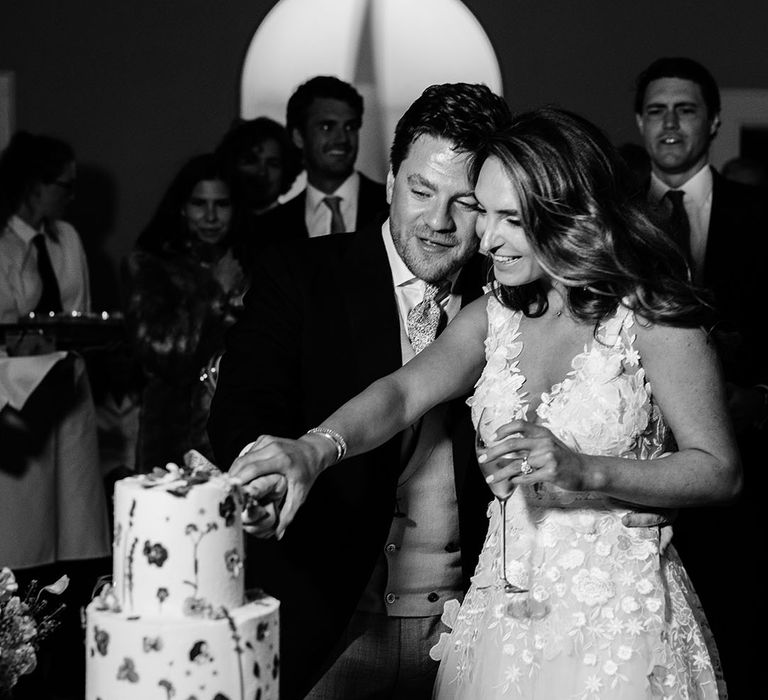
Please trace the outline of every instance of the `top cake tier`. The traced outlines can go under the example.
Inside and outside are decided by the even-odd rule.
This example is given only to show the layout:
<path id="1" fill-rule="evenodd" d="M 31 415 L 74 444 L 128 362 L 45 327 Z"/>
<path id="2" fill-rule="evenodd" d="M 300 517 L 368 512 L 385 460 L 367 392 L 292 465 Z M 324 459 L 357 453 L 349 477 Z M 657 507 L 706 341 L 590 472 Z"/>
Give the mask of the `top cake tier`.
<path id="1" fill-rule="evenodd" d="M 170 471 L 156 469 L 154 473 L 122 479 L 115 486 L 115 531 L 113 559 L 113 591 L 124 614 L 157 617 L 216 617 L 221 607 L 234 608 L 244 603 L 243 542 L 241 515 L 243 504 L 242 490 L 237 482 L 214 468 L 192 469 L 168 465 Z"/>

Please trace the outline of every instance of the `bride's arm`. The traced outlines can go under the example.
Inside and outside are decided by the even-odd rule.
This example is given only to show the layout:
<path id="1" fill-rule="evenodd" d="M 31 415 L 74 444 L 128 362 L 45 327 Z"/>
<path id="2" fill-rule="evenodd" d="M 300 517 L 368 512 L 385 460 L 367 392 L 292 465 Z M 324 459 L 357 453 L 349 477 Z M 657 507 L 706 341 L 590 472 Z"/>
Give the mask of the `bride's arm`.
<path id="1" fill-rule="evenodd" d="M 324 420 L 321 426 L 342 436 L 347 446 L 346 457 L 361 454 L 377 447 L 417 420 L 433 406 L 467 393 L 478 378 L 484 365 L 484 342 L 487 327 L 486 310 L 487 299 L 483 297 L 464 308 L 433 343 L 399 370 L 375 382 Z M 333 441 L 322 435 L 306 434 L 295 441 L 269 436 L 261 436 L 250 450 L 234 461 L 229 473 L 248 483 L 266 474 L 281 473 L 287 478 L 287 496 L 280 515 L 279 537 L 290 522 L 319 474 L 336 462 L 337 451 Z"/>
<path id="2" fill-rule="evenodd" d="M 504 428 L 505 434 L 524 433 L 515 444 L 517 452 L 530 450 L 528 461 L 535 471 L 527 476 L 517 476 L 512 482 L 520 484 L 548 481 L 570 490 L 599 492 L 612 497 L 640 505 L 671 508 L 728 502 L 737 496 L 741 487 L 741 468 L 731 423 L 726 410 L 724 385 L 714 348 L 702 330 L 638 324 L 636 343 L 653 395 L 676 439 L 679 451 L 663 458 L 643 461 L 577 454 L 542 426 L 512 423 Z M 520 459 L 498 474 L 499 479 L 520 472 Z M 489 451 L 488 459 L 496 458 L 496 454 Z M 504 451 L 504 443 L 495 450 Z"/>

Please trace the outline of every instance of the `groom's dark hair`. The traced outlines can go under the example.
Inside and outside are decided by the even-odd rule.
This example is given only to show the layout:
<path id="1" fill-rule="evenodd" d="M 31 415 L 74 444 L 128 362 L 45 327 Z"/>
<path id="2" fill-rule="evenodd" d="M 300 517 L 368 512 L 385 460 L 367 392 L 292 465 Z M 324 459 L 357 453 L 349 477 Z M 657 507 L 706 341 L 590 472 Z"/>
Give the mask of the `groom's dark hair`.
<path id="1" fill-rule="evenodd" d="M 390 163 L 393 174 L 397 174 L 400 165 L 407 156 L 411 145 L 419 136 L 427 135 L 452 141 L 459 151 L 471 152 L 482 142 L 484 137 L 508 126 L 511 121 L 511 113 L 503 98 L 492 92 L 485 84 L 447 83 L 429 86 L 406 111 L 397 124 L 390 154 Z"/>

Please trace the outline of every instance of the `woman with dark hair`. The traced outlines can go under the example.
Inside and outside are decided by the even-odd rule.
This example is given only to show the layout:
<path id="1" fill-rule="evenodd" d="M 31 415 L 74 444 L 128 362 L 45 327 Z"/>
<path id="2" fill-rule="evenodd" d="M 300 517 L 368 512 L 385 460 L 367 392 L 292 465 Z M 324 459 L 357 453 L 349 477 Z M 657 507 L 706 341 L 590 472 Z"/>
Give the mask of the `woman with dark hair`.
<path id="1" fill-rule="evenodd" d="M 75 155 L 68 143 L 48 136 L 17 132 L 0 157 L 0 322 L 14 322 L 31 312 L 90 311 L 90 295 L 88 270 L 84 251 L 78 233 L 62 217 L 73 196 L 76 177 Z"/>
<path id="2" fill-rule="evenodd" d="M 280 489 L 279 473 L 287 490 L 277 534 L 287 527 L 318 474 L 341 459 L 372 448 L 414 422 L 432 406 L 476 388 L 469 402 L 478 432 L 477 458 L 498 501 L 489 507 L 489 531 L 466 599 L 447 603 L 443 619 L 453 630 L 432 651 L 441 664 L 435 689 L 436 698 L 565 698 L 636 699 L 652 697 L 716 698 L 723 689 L 716 652 L 697 598 L 673 548 L 663 549 L 657 529 L 625 528 L 621 517 L 635 509 L 687 507 L 732 500 L 740 490 L 741 474 L 715 351 L 707 337 L 708 312 L 691 285 L 684 258 L 628 194 L 619 156 L 601 133 L 587 121 L 563 110 L 544 109 L 517 116 L 512 126 L 491 138 L 474 160 L 480 250 L 492 261 L 494 290 L 465 308 L 435 341 L 401 369 L 375 383 L 298 441 L 262 436 L 231 468 L 233 474 L 255 487 Z"/>
<path id="3" fill-rule="evenodd" d="M 222 349 L 224 332 L 234 320 L 242 299 L 246 281 L 238 256 L 238 243 L 245 210 L 237 189 L 215 155 L 201 155 L 190 160 L 174 178 L 151 221 L 139 237 L 126 265 L 126 282 L 128 293 L 126 312 L 137 355 L 146 377 L 142 398 L 136 468 L 145 471 L 172 461 L 181 462 L 184 451 L 194 448 L 211 458 L 205 427 L 210 398 L 215 382 L 217 359 Z"/>

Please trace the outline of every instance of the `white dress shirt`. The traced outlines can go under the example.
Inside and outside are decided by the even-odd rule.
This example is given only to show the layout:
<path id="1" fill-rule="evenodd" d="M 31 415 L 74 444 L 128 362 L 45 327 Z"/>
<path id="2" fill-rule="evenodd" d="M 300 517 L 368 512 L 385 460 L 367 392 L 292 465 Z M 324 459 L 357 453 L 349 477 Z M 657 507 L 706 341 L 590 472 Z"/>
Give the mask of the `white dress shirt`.
<path id="1" fill-rule="evenodd" d="M 305 205 L 305 221 L 310 238 L 329 235 L 332 216 L 330 208 L 323 201 L 326 196 L 341 196 L 340 208 L 347 232 L 355 230 L 357 219 L 357 210 L 360 181 L 359 173 L 355 171 L 342 184 L 337 190 L 330 194 L 324 193 L 307 182 Z"/>
<path id="2" fill-rule="evenodd" d="M 31 240 L 41 231 L 36 230 L 17 216 L 13 216 L 0 236 L 0 323 L 12 323 L 34 310 L 42 293 L 42 285 L 37 266 L 37 251 Z M 46 235 L 46 244 L 60 290 L 63 311 L 90 311 L 91 305 L 88 270 L 86 258 L 79 236 L 74 228 L 66 222 L 58 220 L 52 224 L 58 234 L 58 240 Z"/>
<path id="3" fill-rule="evenodd" d="M 388 218 L 382 226 L 382 235 L 392 275 L 394 289 L 403 328 L 407 328 L 407 321 L 408 313 L 419 303 L 424 299 L 425 282 L 415 277 L 397 252 L 393 241 Z M 461 296 L 452 292 L 460 273 L 456 272 L 450 278 L 452 291 L 440 303 L 449 321 L 453 320 L 461 307 Z"/>
<path id="4" fill-rule="evenodd" d="M 683 204 L 688 218 L 690 230 L 690 248 L 692 261 L 697 277 L 701 277 L 705 258 L 712 203 L 713 177 L 709 166 L 705 165 L 691 178 L 678 188 L 671 188 L 660 180 L 655 174 L 651 175 L 650 197 L 652 202 L 659 203 L 669 189 L 678 189 L 684 191 Z"/>

